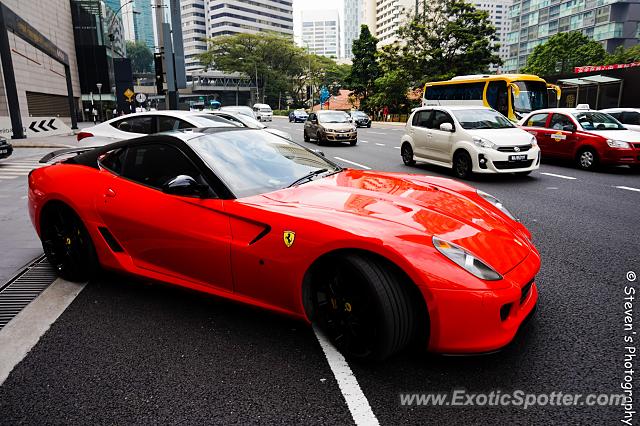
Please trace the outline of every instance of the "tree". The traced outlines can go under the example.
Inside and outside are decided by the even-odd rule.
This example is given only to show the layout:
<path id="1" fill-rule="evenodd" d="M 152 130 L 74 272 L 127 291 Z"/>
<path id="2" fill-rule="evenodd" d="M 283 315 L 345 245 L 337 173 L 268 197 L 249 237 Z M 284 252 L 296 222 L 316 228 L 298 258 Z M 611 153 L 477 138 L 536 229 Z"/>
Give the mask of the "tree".
<path id="1" fill-rule="evenodd" d="M 617 47 L 613 54 L 609 55 L 607 59 L 607 64 L 622 64 L 627 63 L 640 62 L 640 43 L 627 49 L 622 46 Z"/>
<path id="2" fill-rule="evenodd" d="M 134 73 L 144 73 L 153 71 L 152 65 L 154 60 L 153 53 L 143 41 L 127 41 L 126 44 L 127 57 L 131 59 L 132 67 Z"/>
<path id="3" fill-rule="evenodd" d="M 414 16 L 409 16 L 407 24 L 400 27 L 398 31 L 399 43 L 385 48 L 382 53 L 386 61 L 396 63 L 395 67 L 405 71 L 413 86 L 420 86 L 427 81 L 448 79 L 453 76 L 483 72 L 492 64 L 500 65 L 502 61 L 496 53 L 498 48 L 496 30 L 490 23 L 487 12 L 478 10 L 472 5 L 462 0 L 435 0 L 427 5 L 429 10 L 423 10 Z"/>
<path id="4" fill-rule="evenodd" d="M 362 25 L 359 38 L 353 41 L 353 46 L 352 50 L 353 54 L 352 66 L 346 81 L 353 94 L 361 99 L 362 108 L 366 110 L 367 97 L 373 93 L 376 79 L 380 76 L 380 71 L 377 59 L 377 40 L 370 32 L 367 25 Z"/>
<path id="5" fill-rule="evenodd" d="M 528 59 L 527 64 L 521 71 L 528 73 L 545 76 L 572 73 L 575 66 L 595 65 L 604 64 L 607 59 L 607 53 L 601 44 L 577 31 L 565 33 L 559 33 L 549 38 L 547 42 L 535 47 Z"/>

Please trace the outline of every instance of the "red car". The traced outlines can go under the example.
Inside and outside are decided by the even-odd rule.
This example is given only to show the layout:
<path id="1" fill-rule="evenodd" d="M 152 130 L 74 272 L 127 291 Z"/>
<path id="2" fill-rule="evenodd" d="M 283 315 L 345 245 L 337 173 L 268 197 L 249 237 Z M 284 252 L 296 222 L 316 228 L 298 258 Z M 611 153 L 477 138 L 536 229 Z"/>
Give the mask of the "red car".
<path id="1" fill-rule="evenodd" d="M 86 281 L 100 267 L 187 287 L 316 323 L 346 356 L 381 360 L 416 342 L 433 351 L 451 353 L 487 352 L 508 344 L 537 304 L 535 277 L 541 265 L 529 233 L 496 198 L 453 180 L 417 175 L 342 169 L 321 155 L 283 138 L 260 130 L 219 128 L 177 132 L 124 141 L 87 151 L 61 162 L 31 172 L 29 179 L 29 212 L 47 256 L 63 278 Z"/>
<path id="2" fill-rule="evenodd" d="M 600 164 L 615 165 L 628 165 L 634 167 L 640 166 L 640 132 L 635 132 L 627 129 L 613 117 L 608 114 L 590 109 L 579 105 L 578 108 L 557 108 L 534 111 L 519 122 L 521 126 L 536 137 L 539 146 L 543 157 L 553 157 L 574 160 L 578 167 L 587 170 L 595 170 Z"/>

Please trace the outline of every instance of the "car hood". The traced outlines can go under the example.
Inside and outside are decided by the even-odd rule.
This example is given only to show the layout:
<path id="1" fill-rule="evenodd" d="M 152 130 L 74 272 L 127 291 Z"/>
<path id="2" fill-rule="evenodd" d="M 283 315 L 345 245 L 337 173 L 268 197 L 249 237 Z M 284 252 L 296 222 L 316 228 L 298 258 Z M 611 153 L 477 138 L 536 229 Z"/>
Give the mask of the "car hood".
<path id="1" fill-rule="evenodd" d="M 490 141 L 499 146 L 513 146 L 530 144 L 532 139 L 531 134 L 520 128 L 507 128 L 503 129 L 487 129 L 465 130 L 472 136 L 476 136 Z"/>
<path id="2" fill-rule="evenodd" d="M 353 124 L 351 123 L 320 123 L 320 125 L 324 128 L 328 130 L 352 130 L 353 128 Z"/>
<path id="3" fill-rule="evenodd" d="M 628 142 L 640 142 L 640 135 L 638 132 L 630 130 L 589 130 L 584 132 L 586 133 L 604 137 L 608 139 L 617 140 Z"/>
<path id="4" fill-rule="evenodd" d="M 296 215 L 313 217 L 313 210 L 321 209 L 349 215 L 336 218 L 338 226 L 348 226 L 354 229 L 366 229 L 379 238 L 383 232 L 391 228 L 395 229 L 395 237 L 432 244 L 430 237 L 434 235 L 463 247 L 489 264 L 503 275 L 521 262 L 532 251 L 532 246 L 523 233 L 517 231 L 518 224 L 502 216 L 489 203 L 477 202 L 473 198 L 480 199 L 472 188 L 447 179 L 405 174 L 372 172 L 348 169 L 337 174 L 302 185 L 264 195 L 267 199 L 298 208 Z M 388 221 L 400 225 L 402 230 L 398 232 L 398 227 L 388 227 Z M 370 220 L 379 221 L 381 227 L 371 227 Z"/>

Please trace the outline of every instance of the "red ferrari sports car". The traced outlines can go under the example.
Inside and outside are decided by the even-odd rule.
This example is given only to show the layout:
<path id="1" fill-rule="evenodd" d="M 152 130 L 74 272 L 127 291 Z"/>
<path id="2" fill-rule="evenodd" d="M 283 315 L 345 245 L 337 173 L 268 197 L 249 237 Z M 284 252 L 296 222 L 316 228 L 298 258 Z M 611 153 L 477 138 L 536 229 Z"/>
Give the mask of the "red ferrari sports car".
<path id="1" fill-rule="evenodd" d="M 416 342 L 436 353 L 472 353 L 494 351 L 510 342 L 525 319 L 533 312 L 538 297 L 535 279 L 541 261 L 528 232 L 495 197 L 449 179 L 408 174 L 375 172 L 340 168 L 319 153 L 259 129 L 201 129 L 154 135 L 91 149 L 29 173 L 29 212 L 47 257 L 64 279 L 89 280 L 100 267 L 174 284 L 264 308 L 315 323 L 347 357 L 381 360 Z"/>

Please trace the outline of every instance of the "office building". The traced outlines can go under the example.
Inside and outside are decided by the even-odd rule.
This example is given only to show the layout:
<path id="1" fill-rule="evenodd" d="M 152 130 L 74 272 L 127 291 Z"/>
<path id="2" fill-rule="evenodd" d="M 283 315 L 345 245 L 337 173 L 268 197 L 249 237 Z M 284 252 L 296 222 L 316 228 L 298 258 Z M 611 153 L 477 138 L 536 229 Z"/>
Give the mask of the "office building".
<path id="1" fill-rule="evenodd" d="M 486 11 L 489 16 L 489 20 L 496 29 L 496 34 L 500 47 L 497 53 L 504 62 L 509 58 L 509 48 L 507 45 L 507 37 L 511 28 L 511 21 L 507 16 L 509 8 L 514 0 L 472 0 L 471 2 L 479 10 Z M 492 65 L 489 70 L 493 72 L 502 70 L 501 68 L 494 65 Z"/>
<path id="2" fill-rule="evenodd" d="M 310 52 L 319 55 L 334 58 L 338 58 L 340 56 L 340 34 L 339 15 L 337 10 L 306 10 L 302 12 L 302 46 L 308 48 Z"/>
<path id="3" fill-rule="evenodd" d="M 181 10 L 182 30 L 186 72 L 191 73 L 195 71 L 200 70 L 202 66 L 198 58 L 200 54 L 204 53 L 207 49 L 207 22 L 205 9 L 207 2 L 206 0 L 183 0 L 181 3 Z"/>
<path id="4" fill-rule="evenodd" d="M 153 51 L 157 44 L 155 39 L 154 30 L 154 25 L 153 10 L 151 0 L 135 0 L 131 3 L 127 0 L 122 0 L 122 9 L 120 13 L 123 23 L 125 34 L 125 39 L 129 41 L 143 41 L 147 47 Z"/>
<path id="5" fill-rule="evenodd" d="M 362 0 L 344 0 L 344 10 L 343 14 L 344 18 L 343 33 L 344 44 L 343 57 L 347 59 L 353 59 L 352 46 L 354 40 L 358 39 L 360 32 L 360 26 L 364 23 L 365 15 L 365 2 Z"/>
<path id="6" fill-rule="evenodd" d="M 536 46 L 545 42 L 552 36 L 558 33 L 573 31 L 579 31 L 602 44 L 608 52 L 612 52 L 619 46 L 630 47 L 637 44 L 640 37 L 640 0 L 572 0 L 568 1 L 558 0 L 515 0 L 508 15 L 511 20 L 511 30 L 507 36 L 508 58 L 503 67 L 504 72 L 516 72 L 526 65 L 527 58 Z"/>
<path id="7" fill-rule="evenodd" d="M 209 37 L 242 33 L 273 32 L 293 37 L 293 0 L 252 0 L 248 1 L 232 0 L 206 0 L 206 7 L 208 15 L 207 25 Z"/>
<path id="8" fill-rule="evenodd" d="M 398 28 L 406 22 L 411 13 L 415 13 L 415 0 L 376 0 L 376 24 L 375 33 L 372 31 L 378 39 L 378 48 L 394 43 L 398 40 L 397 35 Z"/>

